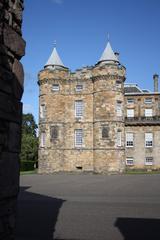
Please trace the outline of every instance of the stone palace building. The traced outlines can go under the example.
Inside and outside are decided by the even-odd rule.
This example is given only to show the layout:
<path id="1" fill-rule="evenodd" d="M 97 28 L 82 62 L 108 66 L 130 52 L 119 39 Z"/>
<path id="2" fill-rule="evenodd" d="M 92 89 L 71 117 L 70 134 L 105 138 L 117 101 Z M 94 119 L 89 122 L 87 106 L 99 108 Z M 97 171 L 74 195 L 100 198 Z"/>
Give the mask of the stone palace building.
<path id="1" fill-rule="evenodd" d="M 71 72 L 62 62 L 55 47 L 50 57 L 43 70 L 39 71 L 38 82 L 40 88 L 39 105 L 40 109 L 39 120 L 39 134 L 40 138 L 39 151 L 39 173 L 49 173 L 61 171 L 78 171 L 104 173 L 111 172 L 122 172 L 127 168 L 141 168 L 160 169 L 160 94 L 158 91 L 158 74 L 153 75 L 154 87 L 154 92 L 140 89 L 136 84 L 124 84 L 126 71 L 125 67 L 120 64 L 118 53 L 114 53 L 109 41 L 99 61 L 93 66 L 79 69 L 75 72 Z"/>

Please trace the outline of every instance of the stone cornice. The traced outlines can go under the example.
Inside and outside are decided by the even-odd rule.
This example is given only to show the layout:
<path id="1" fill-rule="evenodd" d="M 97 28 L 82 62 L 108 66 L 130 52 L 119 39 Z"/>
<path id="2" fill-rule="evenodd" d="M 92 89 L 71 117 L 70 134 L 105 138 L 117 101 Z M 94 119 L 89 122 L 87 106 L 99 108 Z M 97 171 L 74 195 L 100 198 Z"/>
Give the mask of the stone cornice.
<path id="1" fill-rule="evenodd" d="M 93 76 L 89 78 L 73 78 L 73 79 L 71 78 L 67 79 L 61 78 L 57 78 L 49 79 L 45 78 L 40 80 L 38 80 L 38 84 L 41 85 L 45 84 L 46 83 L 53 84 L 51 83 L 58 82 L 67 82 L 65 83 L 74 82 L 82 82 L 93 81 L 93 82 L 101 80 L 118 80 L 125 81 L 126 78 L 124 76 L 114 75 L 106 74 L 108 75 L 101 75 Z"/>
<path id="2" fill-rule="evenodd" d="M 57 82 L 55 83 L 60 82 L 64 82 L 68 83 L 73 82 L 83 82 L 92 81 L 92 79 L 90 78 L 72 78 L 74 79 L 70 78 L 69 79 L 63 78 L 55 78 L 51 79 L 43 78 L 45 79 L 38 80 L 38 85 L 42 85 L 46 83 L 53 84 L 51 83 Z"/>
<path id="3" fill-rule="evenodd" d="M 92 77 L 92 81 L 95 81 L 93 82 L 100 80 L 120 80 L 124 81 L 125 79 L 125 77 L 124 76 L 114 75 L 109 74 L 105 75 L 100 75 L 94 76 Z"/>

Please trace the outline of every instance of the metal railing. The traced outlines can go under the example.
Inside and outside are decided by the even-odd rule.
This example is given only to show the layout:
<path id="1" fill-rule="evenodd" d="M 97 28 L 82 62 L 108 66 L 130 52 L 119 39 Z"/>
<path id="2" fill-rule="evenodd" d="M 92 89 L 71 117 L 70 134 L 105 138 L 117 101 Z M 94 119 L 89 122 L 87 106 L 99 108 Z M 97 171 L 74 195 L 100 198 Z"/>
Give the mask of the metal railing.
<path id="1" fill-rule="evenodd" d="M 125 123 L 128 124 L 143 124 L 141 125 L 146 124 L 154 124 L 152 125 L 156 124 L 160 124 L 160 116 L 155 116 L 149 117 L 142 116 L 138 117 L 125 117 Z"/>

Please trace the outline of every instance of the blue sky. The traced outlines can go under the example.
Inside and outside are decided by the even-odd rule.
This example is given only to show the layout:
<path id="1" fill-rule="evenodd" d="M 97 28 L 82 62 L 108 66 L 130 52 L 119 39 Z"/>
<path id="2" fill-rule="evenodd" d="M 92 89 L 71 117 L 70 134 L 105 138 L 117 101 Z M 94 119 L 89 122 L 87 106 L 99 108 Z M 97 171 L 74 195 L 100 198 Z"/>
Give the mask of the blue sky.
<path id="1" fill-rule="evenodd" d="M 120 52 L 120 61 L 127 69 L 127 78 L 126 83 L 136 83 L 143 88 L 153 90 L 153 82 L 152 77 L 154 73 L 160 74 L 160 32 L 159 28 L 160 18 L 160 0 L 116 0 L 112 1 L 106 0 L 41 0 L 36 1 L 25 0 L 25 7 L 23 17 L 23 38 L 27 41 L 26 50 L 26 54 L 22 61 L 25 73 L 25 88 L 23 97 L 24 109 L 25 113 L 29 112 L 33 113 L 38 123 L 38 99 L 39 91 L 37 83 L 37 74 L 43 67 L 52 52 L 54 40 L 57 40 L 57 50 L 65 66 L 69 67 L 72 71 L 86 65 L 94 65 L 100 57 L 107 43 L 107 35 L 109 32 L 110 38 L 110 42 L 114 51 Z"/>

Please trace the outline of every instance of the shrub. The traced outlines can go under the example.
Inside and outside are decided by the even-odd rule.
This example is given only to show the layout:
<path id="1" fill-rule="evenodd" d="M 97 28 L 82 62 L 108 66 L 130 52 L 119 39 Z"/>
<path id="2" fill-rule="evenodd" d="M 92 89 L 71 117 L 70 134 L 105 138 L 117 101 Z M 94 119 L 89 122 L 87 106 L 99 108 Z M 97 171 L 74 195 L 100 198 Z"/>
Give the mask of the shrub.
<path id="1" fill-rule="evenodd" d="M 20 171 L 31 171 L 35 169 L 37 164 L 35 161 L 20 161 Z"/>

